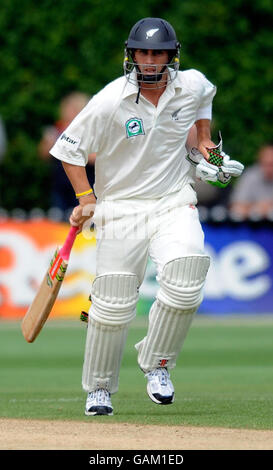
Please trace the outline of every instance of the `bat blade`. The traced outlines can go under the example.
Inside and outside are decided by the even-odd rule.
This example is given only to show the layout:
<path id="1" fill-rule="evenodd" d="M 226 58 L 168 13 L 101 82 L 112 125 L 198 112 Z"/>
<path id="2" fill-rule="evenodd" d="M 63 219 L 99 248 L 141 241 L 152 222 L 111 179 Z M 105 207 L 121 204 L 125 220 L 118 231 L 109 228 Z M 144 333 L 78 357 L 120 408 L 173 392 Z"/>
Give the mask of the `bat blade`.
<path id="1" fill-rule="evenodd" d="M 68 263 L 67 261 L 62 259 L 58 250 L 57 249 L 53 258 L 36 295 L 26 314 L 25 315 L 21 325 L 23 335 L 28 342 L 33 342 L 38 335 L 45 323 L 52 309 L 62 284 L 64 278 Z"/>

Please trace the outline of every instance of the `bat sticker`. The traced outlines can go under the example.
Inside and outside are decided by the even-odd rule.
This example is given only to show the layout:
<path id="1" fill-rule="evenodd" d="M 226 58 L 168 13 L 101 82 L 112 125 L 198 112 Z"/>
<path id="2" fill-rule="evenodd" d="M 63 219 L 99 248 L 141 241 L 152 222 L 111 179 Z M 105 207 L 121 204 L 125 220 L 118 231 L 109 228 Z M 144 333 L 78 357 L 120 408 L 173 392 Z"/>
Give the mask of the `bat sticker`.
<path id="1" fill-rule="evenodd" d="M 55 278 L 63 261 L 59 254 L 58 255 L 54 261 L 49 272 L 49 274 L 52 280 Z"/>

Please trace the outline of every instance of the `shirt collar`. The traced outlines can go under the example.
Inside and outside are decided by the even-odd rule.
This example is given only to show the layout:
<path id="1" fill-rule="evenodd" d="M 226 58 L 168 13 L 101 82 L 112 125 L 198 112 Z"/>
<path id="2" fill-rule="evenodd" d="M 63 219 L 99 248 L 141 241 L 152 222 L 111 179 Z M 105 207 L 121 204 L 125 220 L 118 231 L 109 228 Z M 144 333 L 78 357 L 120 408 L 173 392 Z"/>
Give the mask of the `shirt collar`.
<path id="1" fill-rule="evenodd" d="M 170 84 L 171 85 L 172 85 L 175 90 L 178 89 L 182 89 L 182 84 L 180 79 L 179 78 L 179 71 L 177 71 L 177 74 L 175 78 Z"/>
<path id="2" fill-rule="evenodd" d="M 135 94 L 137 95 L 139 89 L 138 86 L 128 81 L 128 80 L 125 76 L 125 83 L 122 95 L 123 100 L 125 98 L 126 98 L 131 95 Z M 133 73 L 132 71 L 131 73 Z"/>

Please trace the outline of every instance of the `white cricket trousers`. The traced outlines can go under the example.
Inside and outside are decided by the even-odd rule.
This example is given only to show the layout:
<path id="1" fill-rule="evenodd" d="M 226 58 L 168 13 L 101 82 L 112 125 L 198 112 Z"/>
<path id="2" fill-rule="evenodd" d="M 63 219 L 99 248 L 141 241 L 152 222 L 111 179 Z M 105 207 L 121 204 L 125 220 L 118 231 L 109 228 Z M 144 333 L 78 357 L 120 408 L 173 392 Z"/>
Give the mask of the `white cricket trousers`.
<path id="1" fill-rule="evenodd" d="M 136 347 L 139 353 L 139 366 L 145 372 L 155 365 L 169 363 L 170 368 L 174 367 L 176 357 L 185 337 L 197 305 L 201 302 L 197 296 L 195 286 L 196 273 L 200 271 L 198 266 L 192 264 L 192 260 L 204 258 L 204 236 L 198 216 L 196 193 L 191 186 L 187 185 L 182 190 L 156 200 L 131 199 L 120 201 L 104 200 L 97 205 L 93 219 L 97 230 L 96 265 L 96 276 L 92 288 L 92 305 L 90 310 L 83 371 L 83 388 L 87 391 L 105 387 L 113 394 L 117 391 L 120 365 L 129 325 L 135 314 L 137 291 L 143 281 L 149 255 L 157 267 L 157 281 L 162 276 L 162 287 L 158 297 L 149 314 L 150 332 Z M 170 323 L 167 341 L 160 339 L 170 346 L 160 345 L 156 323 L 162 328 Z M 176 275 L 182 277 L 184 272 L 189 272 L 186 287 L 193 286 L 193 294 L 182 286 L 176 285 Z M 163 280 L 167 273 L 175 289 Z M 178 265 L 172 266 L 167 264 L 174 260 L 178 260 Z M 176 351 L 168 353 L 168 349 L 174 346 Z M 179 336 L 181 328 L 186 332 Z M 149 346 L 152 341 L 155 351 Z M 169 271 L 163 271 L 167 265 Z"/>
<path id="2" fill-rule="evenodd" d="M 189 184 L 180 191 L 159 199 L 153 200 L 133 199 L 114 201 L 107 200 L 101 202 L 96 209 L 93 219 L 97 229 L 96 266 L 96 275 L 112 272 L 128 272 L 136 274 L 140 286 L 143 280 L 149 255 L 156 265 L 158 274 L 160 274 L 165 264 L 174 259 L 182 256 L 204 254 L 204 236 L 199 219 L 198 211 L 195 205 L 197 201 L 195 192 Z"/>

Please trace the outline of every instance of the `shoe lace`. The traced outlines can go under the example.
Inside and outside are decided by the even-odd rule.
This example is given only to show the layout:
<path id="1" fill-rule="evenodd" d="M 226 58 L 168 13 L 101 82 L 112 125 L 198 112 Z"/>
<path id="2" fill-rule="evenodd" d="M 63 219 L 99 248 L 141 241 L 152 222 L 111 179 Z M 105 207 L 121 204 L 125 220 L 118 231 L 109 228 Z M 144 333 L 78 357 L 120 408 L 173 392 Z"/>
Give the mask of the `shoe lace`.
<path id="1" fill-rule="evenodd" d="M 99 389 L 98 392 L 98 397 L 99 401 L 106 402 L 109 400 L 109 392 L 105 389 Z"/>
<path id="2" fill-rule="evenodd" d="M 99 402 L 105 403 L 103 402 L 109 402 L 110 396 L 109 392 L 105 389 L 97 389 L 97 390 L 89 392 L 89 397 L 92 401 L 95 398 L 97 398 Z"/>
<path id="3" fill-rule="evenodd" d="M 165 386 L 167 385 L 167 381 L 169 376 L 167 369 L 162 367 L 160 368 L 155 369 L 149 373 L 152 376 L 156 376 L 159 378 L 160 382 L 161 385 Z"/>

